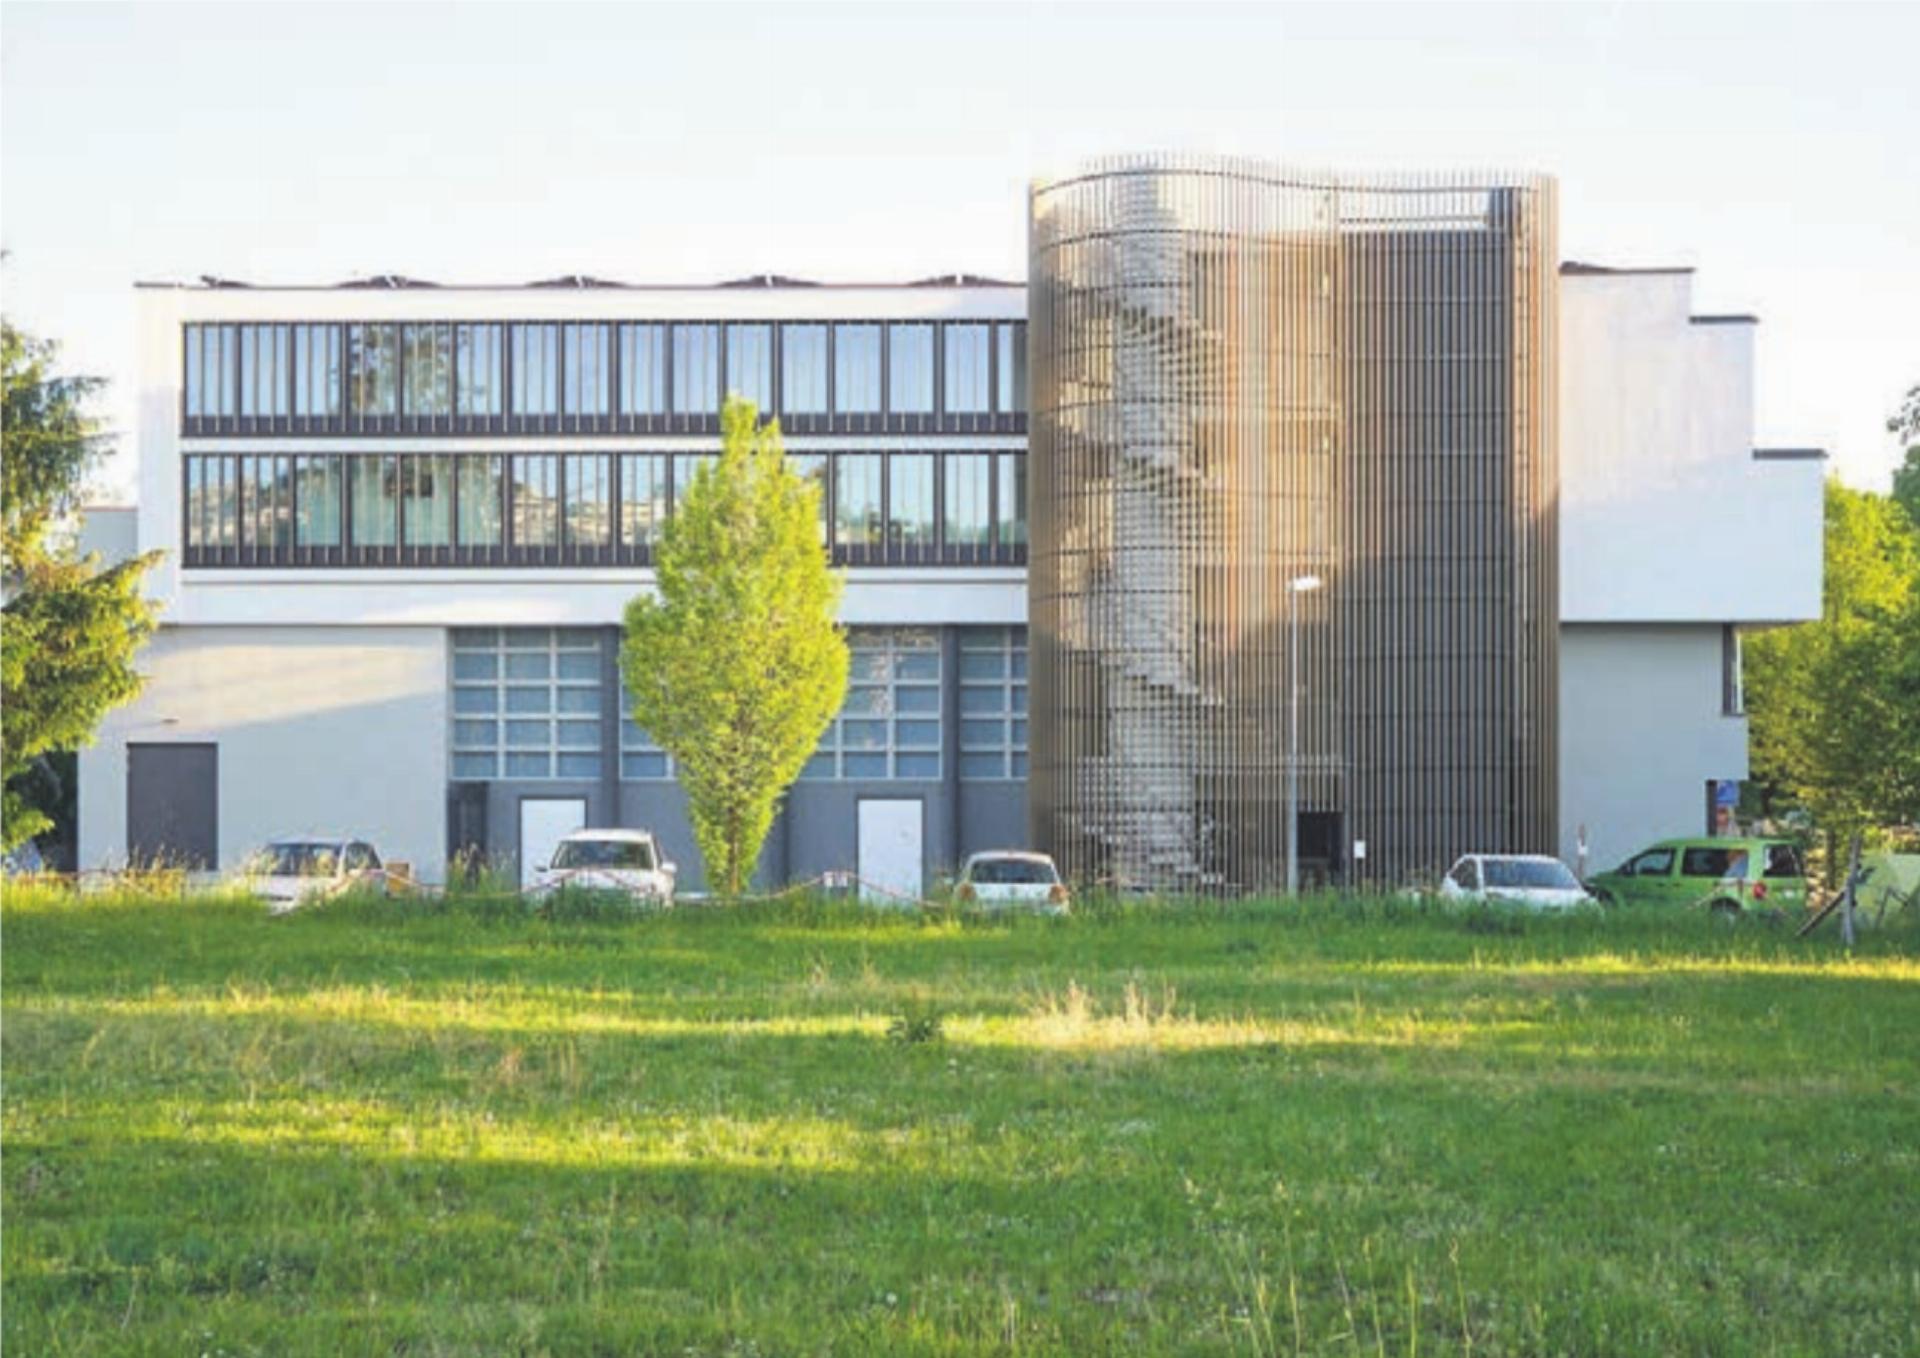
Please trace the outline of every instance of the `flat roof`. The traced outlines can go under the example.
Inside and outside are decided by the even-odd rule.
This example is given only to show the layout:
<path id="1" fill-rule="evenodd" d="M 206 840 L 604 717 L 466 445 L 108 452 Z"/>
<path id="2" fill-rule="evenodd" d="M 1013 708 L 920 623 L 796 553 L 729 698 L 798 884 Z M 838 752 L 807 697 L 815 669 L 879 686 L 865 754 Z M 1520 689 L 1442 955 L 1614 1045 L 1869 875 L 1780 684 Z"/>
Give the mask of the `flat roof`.
<path id="1" fill-rule="evenodd" d="M 1826 450 L 1813 447 L 1777 447 L 1773 448 L 1754 448 L 1751 453 L 1753 460 L 1766 461 L 1778 461 L 1826 460 L 1829 455 Z"/>
<path id="2" fill-rule="evenodd" d="M 958 272 L 904 281 L 825 281 L 768 273 L 706 283 L 635 283 L 577 274 L 520 283 L 443 283 L 395 274 L 383 274 L 331 283 L 256 283 L 207 274 L 193 281 L 135 280 L 137 289 L 281 291 L 566 291 L 593 290 L 640 291 L 694 291 L 807 288 L 858 289 L 982 288 L 1024 288 L 1025 280 L 1006 280 L 978 274 Z"/>
<path id="3" fill-rule="evenodd" d="M 1580 261 L 1569 260 L 1561 263 L 1558 271 L 1564 276 L 1655 275 L 1683 275 L 1695 273 L 1693 266 L 1609 266 Z"/>

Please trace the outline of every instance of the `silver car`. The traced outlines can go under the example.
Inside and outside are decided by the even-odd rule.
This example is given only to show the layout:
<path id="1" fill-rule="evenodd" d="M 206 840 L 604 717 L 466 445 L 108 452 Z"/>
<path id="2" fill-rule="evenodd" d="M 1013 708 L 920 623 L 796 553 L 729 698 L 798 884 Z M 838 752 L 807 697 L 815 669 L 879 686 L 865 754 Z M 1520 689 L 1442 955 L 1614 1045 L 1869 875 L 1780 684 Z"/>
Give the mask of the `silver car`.
<path id="1" fill-rule="evenodd" d="M 1069 892 L 1050 856 L 1041 853 L 1005 850 L 976 853 L 967 859 L 957 880 L 955 895 L 961 902 L 991 908 L 1023 908 L 1064 915 L 1070 910 Z"/>
<path id="2" fill-rule="evenodd" d="M 677 867 L 661 855 L 653 836 L 649 831 L 613 828 L 580 830 L 561 838 L 550 862 L 537 868 L 531 894 L 539 899 L 563 887 L 623 893 L 638 902 L 665 907 L 672 905 Z"/>
<path id="3" fill-rule="evenodd" d="M 250 858 L 241 873 L 245 888 L 268 904 L 273 913 L 283 913 L 305 903 L 358 888 L 385 894 L 388 881 L 379 855 L 370 843 L 345 837 L 320 835 L 275 839 Z"/>

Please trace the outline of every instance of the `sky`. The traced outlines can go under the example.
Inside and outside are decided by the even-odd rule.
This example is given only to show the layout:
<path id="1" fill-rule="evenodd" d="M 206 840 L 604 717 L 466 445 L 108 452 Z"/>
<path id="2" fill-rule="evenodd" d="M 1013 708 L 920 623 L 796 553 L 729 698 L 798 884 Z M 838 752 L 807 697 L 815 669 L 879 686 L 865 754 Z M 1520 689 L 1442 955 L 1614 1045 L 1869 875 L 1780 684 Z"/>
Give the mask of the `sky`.
<path id="1" fill-rule="evenodd" d="M 644 282 L 703 282 L 769 271 L 829 281 L 895 281 L 957 271 L 1024 277 L 1026 184 L 1093 155 L 1122 150 L 1208 150 L 1319 167 L 1539 169 L 1561 178 L 1561 257 L 1620 265 L 1695 265 L 1695 311 L 1757 313 L 1757 444 L 1825 447 L 1848 483 L 1884 490 L 1898 455 L 1884 422 L 1920 375 L 1920 5 L 1261 5 L 821 4 L 747 5 L 59 4 L 9 0 L 0 13 L 0 292 L 13 323 L 61 341 L 69 366 L 110 378 L 109 419 L 131 427 L 134 281 L 215 276 L 305 284 L 390 272 L 450 283 L 518 282 L 574 272 Z M 101 486 L 111 496 L 132 483 L 125 441 Z"/>

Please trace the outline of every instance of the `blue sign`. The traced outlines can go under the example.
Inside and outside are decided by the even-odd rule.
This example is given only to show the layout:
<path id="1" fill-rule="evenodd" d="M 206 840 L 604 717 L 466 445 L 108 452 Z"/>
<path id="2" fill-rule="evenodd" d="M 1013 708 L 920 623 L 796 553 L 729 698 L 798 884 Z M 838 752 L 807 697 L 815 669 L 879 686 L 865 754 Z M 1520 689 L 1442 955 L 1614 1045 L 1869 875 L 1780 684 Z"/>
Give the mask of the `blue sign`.
<path id="1" fill-rule="evenodd" d="M 1737 806 L 1739 797 L 1739 785 L 1737 780 L 1722 779 L 1716 780 L 1714 794 L 1714 804 L 1718 807 L 1730 807 Z"/>

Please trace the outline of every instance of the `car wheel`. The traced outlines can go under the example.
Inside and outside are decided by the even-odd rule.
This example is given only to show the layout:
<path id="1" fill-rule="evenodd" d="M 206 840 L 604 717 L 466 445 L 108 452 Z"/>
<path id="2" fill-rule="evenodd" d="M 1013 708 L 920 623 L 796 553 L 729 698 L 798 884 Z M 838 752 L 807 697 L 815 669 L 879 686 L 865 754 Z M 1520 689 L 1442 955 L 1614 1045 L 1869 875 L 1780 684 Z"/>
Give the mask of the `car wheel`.
<path id="1" fill-rule="evenodd" d="M 1596 903 L 1605 908 L 1612 908 L 1617 907 L 1618 901 L 1611 891 L 1600 889 L 1591 893 Z"/>
<path id="2" fill-rule="evenodd" d="M 1722 898 L 1710 903 L 1709 910 L 1714 918 L 1730 926 L 1737 921 L 1742 911 L 1737 902 Z"/>

